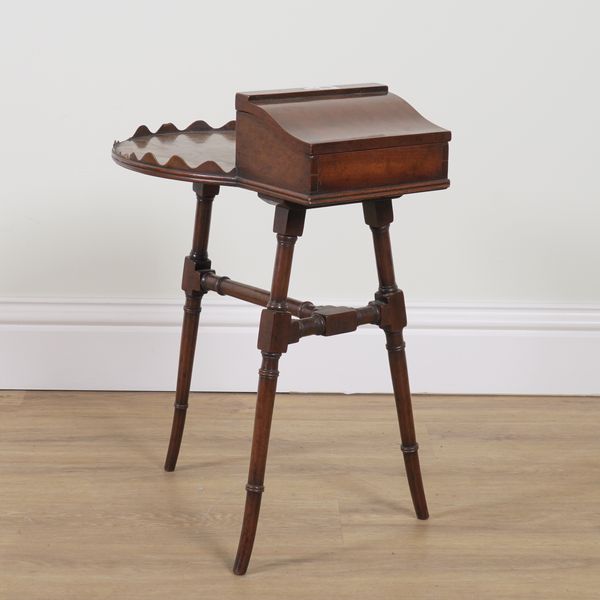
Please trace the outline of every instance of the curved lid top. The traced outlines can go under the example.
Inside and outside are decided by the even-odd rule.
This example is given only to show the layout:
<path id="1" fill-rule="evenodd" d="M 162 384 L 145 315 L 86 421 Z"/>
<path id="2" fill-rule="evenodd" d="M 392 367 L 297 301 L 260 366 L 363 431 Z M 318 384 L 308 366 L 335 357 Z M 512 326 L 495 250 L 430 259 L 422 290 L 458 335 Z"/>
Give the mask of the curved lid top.
<path id="1" fill-rule="evenodd" d="M 341 86 L 328 88 L 284 90 L 264 92 L 244 92 L 236 94 L 236 107 L 238 111 L 250 113 L 259 118 L 270 120 L 276 126 L 304 147 L 305 152 L 315 154 L 405 145 L 446 142 L 450 140 L 451 133 L 427 120 L 402 98 L 388 92 L 387 86 L 376 84 L 365 84 L 356 86 Z"/>

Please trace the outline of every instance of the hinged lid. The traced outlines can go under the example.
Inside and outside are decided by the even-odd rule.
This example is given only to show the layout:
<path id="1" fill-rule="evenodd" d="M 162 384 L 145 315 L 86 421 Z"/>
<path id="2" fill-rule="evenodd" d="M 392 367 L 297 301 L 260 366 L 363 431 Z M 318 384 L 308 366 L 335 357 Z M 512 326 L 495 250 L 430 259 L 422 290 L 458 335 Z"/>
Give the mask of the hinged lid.
<path id="1" fill-rule="evenodd" d="M 403 99 L 389 92 L 387 86 L 378 84 L 359 85 L 255 92 L 241 92 L 236 95 L 236 108 L 239 112 L 251 114 L 263 120 L 267 119 L 289 138 L 289 144 L 301 148 L 304 153 L 313 155 L 337 152 L 445 142 L 450 141 L 451 133 L 425 119 Z"/>

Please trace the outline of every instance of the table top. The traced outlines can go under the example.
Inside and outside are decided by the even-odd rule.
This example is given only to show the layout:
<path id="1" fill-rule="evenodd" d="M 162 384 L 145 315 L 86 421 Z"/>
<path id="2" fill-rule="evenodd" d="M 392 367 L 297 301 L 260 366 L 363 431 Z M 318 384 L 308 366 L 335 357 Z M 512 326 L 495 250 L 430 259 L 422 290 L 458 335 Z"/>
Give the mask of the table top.
<path id="1" fill-rule="evenodd" d="M 236 133 L 234 120 L 219 128 L 213 128 L 204 121 L 196 121 L 181 131 L 171 123 L 164 124 L 154 134 L 144 125 L 139 127 L 131 138 L 121 142 L 116 141 L 113 146 L 112 157 L 119 164 L 129 169 L 151 175 L 193 182 L 214 183 L 224 185 L 236 185 L 235 150 Z"/>

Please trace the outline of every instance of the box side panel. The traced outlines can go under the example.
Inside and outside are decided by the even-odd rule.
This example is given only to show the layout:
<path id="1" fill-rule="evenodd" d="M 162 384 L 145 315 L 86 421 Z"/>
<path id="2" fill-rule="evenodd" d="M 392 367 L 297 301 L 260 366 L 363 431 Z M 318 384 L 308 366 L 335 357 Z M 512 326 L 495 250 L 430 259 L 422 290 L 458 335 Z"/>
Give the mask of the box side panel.
<path id="1" fill-rule="evenodd" d="M 448 143 L 409 146 L 327 154 L 317 156 L 317 193 L 338 192 L 411 183 L 417 184 L 447 179 L 448 166 Z"/>
<path id="2" fill-rule="evenodd" d="M 295 149 L 290 147 L 289 141 L 276 131 L 267 126 L 253 115 L 237 110 L 236 129 L 236 158 L 237 174 L 240 179 L 302 194 L 307 194 L 310 190 L 311 178 L 309 157 Z"/>

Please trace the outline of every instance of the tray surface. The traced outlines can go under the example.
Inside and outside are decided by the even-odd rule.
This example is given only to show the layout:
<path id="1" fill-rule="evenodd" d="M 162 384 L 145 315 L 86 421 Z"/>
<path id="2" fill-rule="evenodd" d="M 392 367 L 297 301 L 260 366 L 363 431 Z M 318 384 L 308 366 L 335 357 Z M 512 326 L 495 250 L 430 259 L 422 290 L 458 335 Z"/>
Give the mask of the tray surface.
<path id="1" fill-rule="evenodd" d="M 190 181 L 215 182 L 226 185 L 235 183 L 235 121 L 231 121 L 222 127 L 215 129 L 203 121 L 196 121 L 182 131 L 170 123 L 164 124 L 154 134 L 145 126 L 140 126 L 131 138 L 121 142 L 116 141 L 113 146 L 112 155 L 114 160 L 126 168 L 157 176 Z"/>

